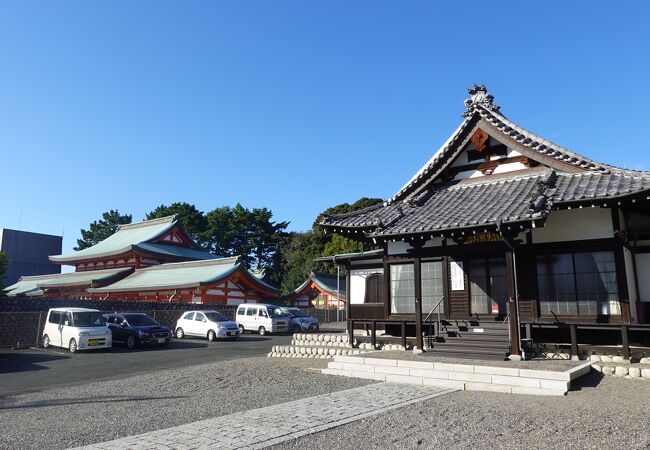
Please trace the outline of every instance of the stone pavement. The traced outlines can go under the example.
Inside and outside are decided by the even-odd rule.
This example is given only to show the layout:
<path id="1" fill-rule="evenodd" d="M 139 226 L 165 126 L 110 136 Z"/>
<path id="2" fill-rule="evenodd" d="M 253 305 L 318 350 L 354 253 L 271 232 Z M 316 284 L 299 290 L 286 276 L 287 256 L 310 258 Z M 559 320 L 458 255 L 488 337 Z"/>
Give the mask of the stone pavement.
<path id="1" fill-rule="evenodd" d="M 99 443 L 80 448 L 87 449 L 109 450 L 126 449 L 195 449 L 216 448 L 220 449 L 261 448 L 277 444 L 303 436 L 319 432 L 358 420 L 455 391 L 451 389 L 388 383 L 380 383 L 284 403 L 200 421 L 111 441 Z"/>

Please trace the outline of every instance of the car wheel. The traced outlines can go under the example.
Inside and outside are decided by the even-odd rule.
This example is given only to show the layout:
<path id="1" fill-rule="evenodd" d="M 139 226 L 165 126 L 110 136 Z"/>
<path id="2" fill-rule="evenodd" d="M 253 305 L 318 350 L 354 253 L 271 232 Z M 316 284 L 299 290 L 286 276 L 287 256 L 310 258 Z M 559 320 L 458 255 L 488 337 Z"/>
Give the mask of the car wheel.
<path id="1" fill-rule="evenodd" d="M 212 341 L 216 341 L 216 333 L 213 331 L 215 330 L 209 330 L 207 335 L 207 339 L 212 342 Z"/>
<path id="2" fill-rule="evenodd" d="M 77 343 L 75 339 L 74 338 L 70 340 L 69 345 L 69 349 L 70 353 L 75 353 L 77 350 Z"/>
<path id="3" fill-rule="evenodd" d="M 301 331 L 301 327 L 297 324 L 293 326 L 293 333 L 299 333 Z"/>
<path id="4" fill-rule="evenodd" d="M 48 335 L 44 335 L 43 338 L 43 348 L 48 348 L 50 345 L 50 340 Z"/>
<path id="5" fill-rule="evenodd" d="M 131 335 L 127 337 L 126 343 L 126 347 L 130 350 L 134 349 L 136 346 L 137 342 L 135 336 Z"/>
<path id="6" fill-rule="evenodd" d="M 262 336 L 266 335 L 267 332 L 266 331 L 265 327 L 261 326 L 260 326 L 258 330 L 259 335 Z"/>
<path id="7" fill-rule="evenodd" d="M 184 333 L 183 329 L 179 327 L 179 328 L 176 329 L 176 337 L 179 339 L 183 339 L 184 337 Z"/>
<path id="8" fill-rule="evenodd" d="M 240 335 L 244 334 L 245 330 L 243 325 L 239 325 L 239 329 Z"/>

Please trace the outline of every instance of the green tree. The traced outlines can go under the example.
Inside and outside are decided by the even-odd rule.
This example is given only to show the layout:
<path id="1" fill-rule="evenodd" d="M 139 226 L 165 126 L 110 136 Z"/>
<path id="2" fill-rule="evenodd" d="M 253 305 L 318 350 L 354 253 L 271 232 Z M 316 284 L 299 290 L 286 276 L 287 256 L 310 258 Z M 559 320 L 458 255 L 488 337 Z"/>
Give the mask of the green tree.
<path id="1" fill-rule="evenodd" d="M 206 230 L 203 234 L 203 238 L 209 250 L 220 256 L 233 256 L 238 255 L 242 257 L 247 267 L 272 273 L 276 268 L 278 246 L 286 239 L 286 228 L 289 222 L 276 222 L 272 221 L 273 213 L 266 208 L 255 208 L 251 210 L 244 208 L 240 203 L 234 207 L 224 206 L 208 212 L 206 216 Z"/>
<path id="2" fill-rule="evenodd" d="M 199 245 L 204 246 L 203 237 L 207 227 L 207 221 L 206 216 L 193 205 L 185 202 L 176 202 L 169 205 L 161 205 L 146 215 L 146 220 L 156 219 L 173 215 L 176 215 L 178 220 L 183 226 L 189 234 Z"/>
<path id="3" fill-rule="evenodd" d="M 329 208 L 318 215 L 310 231 L 298 233 L 290 233 L 285 241 L 279 248 L 277 265 L 282 276 L 280 280 L 272 280 L 280 286 L 285 294 L 293 290 L 305 281 L 311 271 L 325 272 L 335 274 L 337 269 L 331 264 L 315 263 L 314 259 L 321 256 L 329 256 L 337 254 L 358 252 L 371 249 L 370 245 L 348 239 L 342 236 L 334 234 L 325 234 L 318 224 L 325 215 L 342 214 L 352 212 L 372 206 L 384 201 L 378 198 L 367 198 L 363 197 L 352 204 L 344 203 Z"/>
<path id="4" fill-rule="evenodd" d="M 119 226 L 124 224 L 128 224 L 132 222 L 132 214 L 121 215 L 117 210 L 111 210 L 102 214 L 102 219 L 91 223 L 88 230 L 81 229 L 81 239 L 77 239 L 77 246 L 74 250 L 81 250 L 90 247 L 107 238 L 116 232 Z"/>
<path id="5" fill-rule="evenodd" d="M 6 271 L 9 265 L 10 261 L 6 253 L 4 252 L 0 252 L 0 291 L 4 290 L 5 285 L 5 281 L 4 283 Z"/>

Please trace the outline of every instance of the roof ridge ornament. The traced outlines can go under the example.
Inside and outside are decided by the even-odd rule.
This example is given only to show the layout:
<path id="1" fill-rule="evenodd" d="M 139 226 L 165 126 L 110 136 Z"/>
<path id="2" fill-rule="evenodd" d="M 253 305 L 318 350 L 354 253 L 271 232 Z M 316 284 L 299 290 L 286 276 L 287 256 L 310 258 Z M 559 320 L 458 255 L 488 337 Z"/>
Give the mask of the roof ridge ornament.
<path id="1" fill-rule="evenodd" d="M 479 105 L 491 111 L 497 112 L 500 110 L 500 106 L 493 103 L 494 96 L 488 92 L 486 87 L 484 84 L 480 85 L 474 84 L 473 87 L 466 89 L 470 95 L 470 98 L 465 100 L 464 103 L 467 109 L 463 114 L 463 117 L 467 117 L 471 116 L 475 107 Z"/>

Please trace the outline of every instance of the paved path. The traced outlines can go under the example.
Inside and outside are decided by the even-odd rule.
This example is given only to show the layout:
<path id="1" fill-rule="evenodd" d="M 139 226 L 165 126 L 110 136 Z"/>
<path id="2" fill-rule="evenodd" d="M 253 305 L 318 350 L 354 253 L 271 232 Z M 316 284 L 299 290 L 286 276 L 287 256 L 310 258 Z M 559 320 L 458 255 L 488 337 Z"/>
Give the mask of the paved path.
<path id="1" fill-rule="evenodd" d="M 261 448 L 277 444 L 310 434 L 319 432 L 391 410 L 449 393 L 455 390 L 430 387 L 388 383 L 380 383 L 308 398 L 191 423 L 179 426 L 92 445 L 80 448 L 87 449 L 115 450 L 120 449 L 193 449 L 216 448 L 222 449 Z"/>

